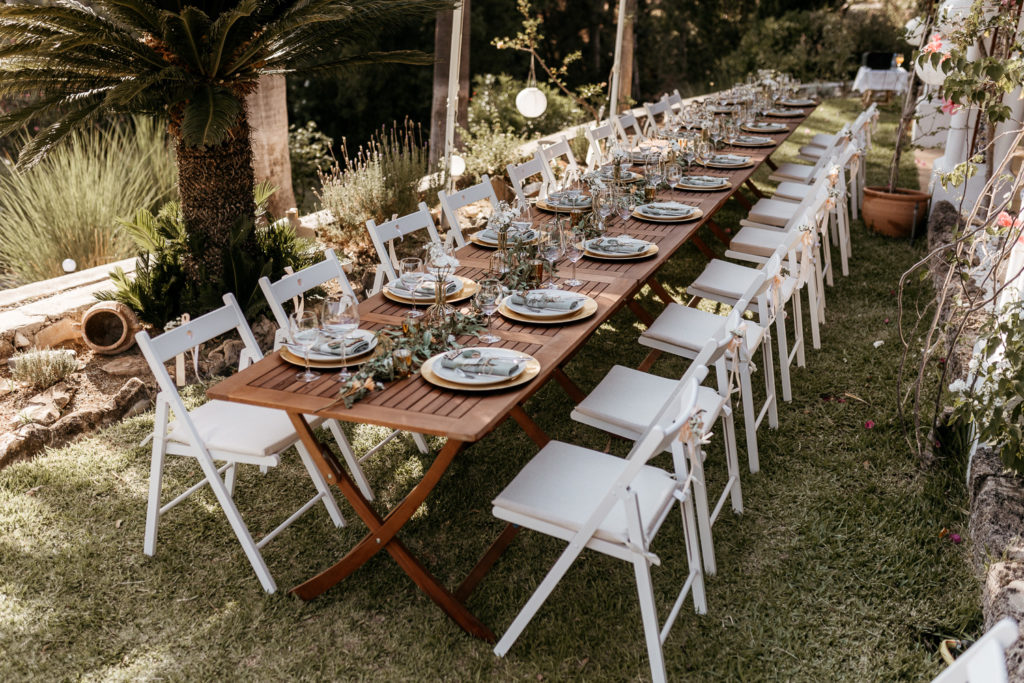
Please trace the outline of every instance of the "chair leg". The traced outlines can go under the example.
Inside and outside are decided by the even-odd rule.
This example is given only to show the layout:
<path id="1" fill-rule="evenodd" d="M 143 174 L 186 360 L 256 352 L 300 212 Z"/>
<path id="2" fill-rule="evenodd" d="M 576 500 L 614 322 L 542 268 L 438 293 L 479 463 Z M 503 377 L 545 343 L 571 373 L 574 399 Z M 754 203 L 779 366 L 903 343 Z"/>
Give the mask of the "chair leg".
<path id="1" fill-rule="evenodd" d="M 757 416 L 755 412 L 749 363 L 741 363 L 740 370 L 740 390 L 743 409 L 749 469 L 751 473 L 759 472 L 759 461 L 757 441 Z"/>
<path id="2" fill-rule="evenodd" d="M 413 432 L 411 434 L 414 442 L 418 449 L 421 454 L 430 454 L 430 449 L 423 435 L 422 434 Z"/>
<path id="3" fill-rule="evenodd" d="M 707 608 L 705 586 L 701 564 L 700 549 L 698 541 L 698 532 L 692 494 L 688 495 L 681 505 L 681 511 L 684 530 L 684 539 L 686 546 L 687 559 L 689 571 L 694 575 L 691 591 L 695 612 L 699 614 L 706 614 Z"/>
<path id="4" fill-rule="evenodd" d="M 818 285 L 816 281 L 809 280 L 806 286 L 808 297 L 808 305 L 810 318 L 812 341 L 813 348 L 817 350 L 821 348 L 820 333 L 820 309 L 818 301 Z M 794 293 L 794 301 L 799 301 L 800 296 L 798 291 Z M 801 361 L 799 366 L 803 367 L 805 363 Z M 803 356 L 801 345 L 801 356 Z"/>
<path id="5" fill-rule="evenodd" d="M 636 555 L 633 560 L 633 564 L 637 587 L 641 613 L 653 681 L 657 683 L 666 681 L 667 677 L 661 643 L 652 582 L 648 560 L 643 555 Z"/>
<path id="6" fill-rule="evenodd" d="M 761 345 L 762 357 L 764 372 L 766 395 L 766 401 L 768 405 L 768 410 L 769 428 L 774 429 L 778 428 L 778 420 L 777 397 L 774 370 L 774 362 L 772 352 L 772 344 L 771 329 L 770 327 L 765 330 L 765 335 Z"/>
<path id="7" fill-rule="evenodd" d="M 321 496 L 322 501 L 332 521 L 336 527 L 344 527 L 346 523 L 334 497 L 328 485 L 323 476 L 312 459 L 311 455 L 305 445 L 299 440 L 295 445 L 301 460 L 307 471 L 316 489 Z"/>
<path id="8" fill-rule="evenodd" d="M 778 311 L 775 318 L 777 347 L 780 367 L 780 377 L 782 385 L 782 390 L 783 400 L 787 402 L 791 401 L 792 397 L 790 379 L 790 365 L 788 344 L 785 321 L 785 313 L 784 308 Z"/>
<path id="9" fill-rule="evenodd" d="M 237 477 L 237 467 L 235 463 L 231 463 L 227 469 L 224 476 L 225 487 L 229 495 L 233 496 L 234 489 Z"/>
<path id="10" fill-rule="evenodd" d="M 716 573 L 716 565 L 713 541 L 711 531 L 710 509 L 708 499 L 704 474 L 703 461 L 703 453 L 699 448 L 696 456 L 692 458 L 691 465 L 693 477 L 693 491 L 696 510 L 696 516 L 705 573 L 712 576 Z"/>
<path id="11" fill-rule="evenodd" d="M 844 277 L 849 276 L 850 239 L 848 215 L 849 202 L 848 198 L 844 198 L 837 208 L 837 221 L 839 225 L 839 235 L 838 242 L 840 249 L 840 254 L 842 273 Z"/>
<path id="12" fill-rule="evenodd" d="M 731 482 L 730 490 L 731 502 L 734 512 L 738 514 L 743 512 L 743 505 L 738 462 L 738 449 L 736 439 L 733 413 L 731 409 L 723 411 L 722 421 L 724 425 L 726 458 L 728 475 Z"/>
<path id="13" fill-rule="evenodd" d="M 806 363 L 805 354 L 804 334 L 802 308 L 802 302 L 799 288 L 793 292 L 792 301 L 793 303 L 794 343 L 796 350 L 797 366 L 804 367 Z"/>
<path id="14" fill-rule="evenodd" d="M 342 431 L 339 424 L 336 420 L 331 419 L 326 421 L 326 424 L 338 445 L 344 459 L 357 486 L 362 494 L 366 499 L 371 501 L 375 500 L 374 494 L 356 457 L 349 441 Z"/>
<path id="15" fill-rule="evenodd" d="M 156 404 L 153 437 L 149 491 L 144 542 L 144 553 L 149 556 L 153 556 L 155 552 L 157 533 L 160 516 L 160 502 L 162 486 L 162 470 L 166 456 L 164 451 L 165 447 L 168 416 L 168 408 L 163 399 L 158 397 Z"/>

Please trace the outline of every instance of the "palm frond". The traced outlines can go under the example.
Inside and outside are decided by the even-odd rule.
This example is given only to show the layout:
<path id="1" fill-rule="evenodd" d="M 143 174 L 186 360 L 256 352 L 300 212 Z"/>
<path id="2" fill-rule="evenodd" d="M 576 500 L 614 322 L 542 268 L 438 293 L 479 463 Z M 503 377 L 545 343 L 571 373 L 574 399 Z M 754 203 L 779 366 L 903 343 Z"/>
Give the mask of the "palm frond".
<path id="1" fill-rule="evenodd" d="M 234 126 L 242 112 L 242 104 L 232 93 L 224 88 L 215 86 L 201 86 L 193 90 L 192 96 L 185 109 L 181 128 L 183 141 L 188 145 L 215 145 L 225 141 L 230 129 Z"/>
<path id="2" fill-rule="evenodd" d="M 76 129 L 84 124 L 97 118 L 102 108 L 103 100 L 100 96 L 81 100 L 77 108 L 65 114 L 62 118 L 42 130 L 33 137 L 29 141 L 20 151 L 17 166 L 18 170 L 25 170 L 40 162 L 53 147 L 61 142 Z"/>

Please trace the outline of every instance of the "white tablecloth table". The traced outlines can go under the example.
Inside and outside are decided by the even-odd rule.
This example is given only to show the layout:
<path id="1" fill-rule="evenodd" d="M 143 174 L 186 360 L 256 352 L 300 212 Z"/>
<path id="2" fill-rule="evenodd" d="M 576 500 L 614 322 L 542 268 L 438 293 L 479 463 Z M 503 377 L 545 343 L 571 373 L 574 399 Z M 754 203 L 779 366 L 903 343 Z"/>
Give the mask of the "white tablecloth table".
<path id="1" fill-rule="evenodd" d="M 853 85 L 853 91 L 857 92 L 876 91 L 893 91 L 898 93 L 906 90 L 909 77 L 908 71 L 901 67 L 886 69 L 872 69 L 863 66 L 858 69 Z"/>

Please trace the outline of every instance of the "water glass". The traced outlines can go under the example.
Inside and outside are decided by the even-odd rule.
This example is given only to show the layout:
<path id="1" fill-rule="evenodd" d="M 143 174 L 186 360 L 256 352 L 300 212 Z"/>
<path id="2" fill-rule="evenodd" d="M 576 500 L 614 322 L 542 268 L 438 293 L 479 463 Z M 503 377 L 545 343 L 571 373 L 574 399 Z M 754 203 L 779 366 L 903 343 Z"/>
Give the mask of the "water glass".
<path id="1" fill-rule="evenodd" d="M 423 275 L 422 270 L 422 259 L 414 257 L 402 258 L 400 264 L 400 280 L 413 294 L 422 282 Z M 412 300 L 413 304 L 412 309 L 408 312 L 408 316 L 412 318 L 417 318 L 422 316 L 423 312 L 417 309 L 416 297 L 413 295 Z"/>
<path id="2" fill-rule="evenodd" d="M 322 329 L 324 336 L 331 340 L 340 342 L 343 361 L 347 358 L 347 341 L 351 334 L 358 328 L 360 319 L 359 315 L 358 304 L 354 297 L 347 295 L 341 295 L 327 299 L 323 307 L 322 314 Z M 338 381 L 347 381 L 352 377 L 349 368 L 345 365 L 338 377 Z"/>
<path id="3" fill-rule="evenodd" d="M 565 248 L 565 256 L 572 263 L 571 278 L 564 283 L 570 287 L 578 287 L 584 283 L 576 278 L 576 271 L 577 263 L 581 258 L 583 254 L 580 244 L 585 237 L 581 229 L 574 229 L 566 235 Z"/>
<path id="4" fill-rule="evenodd" d="M 319 373 L 311 371 L 309 363 L 310 351 L 320 339 L 320 333 L 319 322 L 315 313 L 309 311 L 292 313 L 289 318 L 289 331 L 292 343 L 304 351 L 305 370 L 296 375 L 296 380 L 302 382 L 311 382 L 320 377 Z"/>
<path id="5" fill-rule="evenodd" d="M 487 317 L 487 325 L 484 333 L 479 338 L 482 343 L 491 344 L 501 341 L 501 337 L 491 332 L 491 322 L 493 315 L 497 310 L 502 298 L 503 292 L 501 284 L 497 279 L 487 278 L 479 282 L 479 289 L 475 297 L 475 302 L 478 308 Z"/>

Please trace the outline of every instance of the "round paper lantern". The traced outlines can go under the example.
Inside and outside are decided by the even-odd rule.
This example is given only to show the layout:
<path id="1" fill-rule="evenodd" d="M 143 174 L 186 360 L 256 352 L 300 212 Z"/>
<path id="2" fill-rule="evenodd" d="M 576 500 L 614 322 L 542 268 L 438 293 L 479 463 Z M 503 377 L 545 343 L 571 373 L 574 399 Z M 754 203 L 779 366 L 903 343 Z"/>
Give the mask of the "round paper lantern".
<path id="1" fill-rule="evenodd" d="M 535 118 L 540 116 L 545 112 L 547 105 L 547 100 L 545 94 L 538 87 L 530 86 L 520 91 L 516 97 L 516 106 L 519 112 L 524 116 L 528 118 Z"/>
<path id="2" fill-rule="evenodd" d="M 75 260 L 70 258 L 62 260 L 62 268 L 65 273 L 70 273 L 74 272 L 77 268 L 77 264 Z"/>
<path id="3" fill-rule="evenodd" d="M 461 156 L 454 154 L 450 156 L 450 176 L 460 176 L 464 174 L 466 170 L 466 162 Z"/>
<path id="4" fill-rule="evenodd" d="M 941 86 L 945 80 L 945 73 L 939 68 L 932 66 L 930 59 L 922 66 L 919 62 L 915 68 L 918 76 L 924 84 L 931 86 Z"/>
<path id="5" fill-rule="evenodd" d="M 925 27 L 924 21 L 919 17 L 915 17 L 905 24 L 905 38 L 910 45 L 919 45 L 924 33 Z"/>

